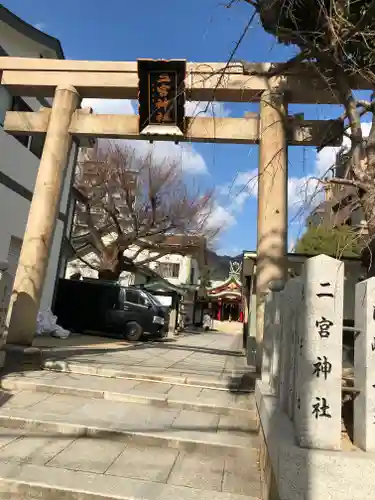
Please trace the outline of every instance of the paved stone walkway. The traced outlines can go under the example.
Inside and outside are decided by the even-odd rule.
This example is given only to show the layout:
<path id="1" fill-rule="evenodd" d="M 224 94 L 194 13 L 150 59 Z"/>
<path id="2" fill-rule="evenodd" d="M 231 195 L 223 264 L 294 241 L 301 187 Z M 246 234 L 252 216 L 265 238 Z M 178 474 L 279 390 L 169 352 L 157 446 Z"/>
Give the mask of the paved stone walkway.
<path id="1" fill-rule="evenodd" d="M 44 349 L 44 356 L 47 361 L 60 361 L 74 366 L 79 365 L 88 372 L 90 366 L 98 372 L 107 369 L 128 374 L 135 374 L 165 377 L 172 379 L 185 378 L 196 380 L 212 381 L 215 385 L 230 386 L 233 381 L 253 371 L 247 366 L 242 350 L 242 335 L 227 334 L 220 332 L 210 332 L 206 333 L 186 333 L 172 339 L 134 343 L 113 340 L 105 342 L 101 339 L 97 341 L 96 337 L 84 336 L 79 341 L 81 345 L 77 346 L 77 336 L 73 336 L 66 342 L 53 339 L 53 343 L 48 339 L 39 338 L 35 345 L 39 346 Z M 61 363 L 55 368 L 67 366 Z M 49 369 L 54 366 L 50 362 Z"/>
<path id="2" fill-rule="evenodd" d="M 0 406 L 0 493 L 21 499 L 28 497 L 46 499 L 62 497 L 66 500 L 101 500 L 105 499 L 162 500 L 178 499 L 195 500 L 254 500 L 260 498 L 260 477 L 258 469 L 257 442 L 253 396 L 251 392 L 237 392 L 228 382 L 247 372 L 240 346 L 241 337 L 214 332 L 206 334 L 184 335 L 172 341 L 133 344 L 85 336 L 72 336 L 69 340 L 38 339 L 37 343 L 43 348 L 46 365 L 59 371 L 27 371 L 3 376 Z"/>

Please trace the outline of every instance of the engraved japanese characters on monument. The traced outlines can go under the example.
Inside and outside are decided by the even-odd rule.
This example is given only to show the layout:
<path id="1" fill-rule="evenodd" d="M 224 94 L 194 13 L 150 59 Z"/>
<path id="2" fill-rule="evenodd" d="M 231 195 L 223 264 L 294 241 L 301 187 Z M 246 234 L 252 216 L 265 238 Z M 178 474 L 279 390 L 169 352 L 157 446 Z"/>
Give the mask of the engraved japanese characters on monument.
<path id="1" fill-rule="evenodd" d="M 300 334 L 298 372 L 296 383 L 298 396 L 297 410 L 299 414 L 297 418 L 298 424 L 296 428 L 299 442 L 302 447 L 326 449 L 340 449 L 341 435 L 341 398 L 342 352 L 343 305 L 344 275 L 344 263 L 324 255 L 320 255 L 307 260 L 304 271 L 304 295 L 302 315 L 304 319 Z"/>
<path id="2" fill-rule="evenodd" d="M 138 64 L 139 90 L 138 100 L 139 102 L 139 128 L 140 134 L 151 135 L 171 135 L 182 136 L 185 130 L 185 93 L 186 61 L 182 60 L 174 60 L 170 61 L 139 59 Z"/>
<path id="3" fill-rule="evenodd" d="M 375 296 L 375 277 L 356 284 L 355 299 L 355 327 L 359 330 L 355 333 L 354 356 L 355 385 L 360 391 L 354 400 L 354 444 L 366 451 L 375 451 L 375 337 L 375 320 L 374 316 Z"/>
<path id="4" fill-rule="evenodd" d="M 296 352 L 295 345 L 297 341 L 298 317 L 300 314 L 302 295 L 303 284 L 300 277 L 296 277 L 287 281 L 283 293 L 282 302 L 282 337 L 281 341 L 280 392 L 280 403 L 282 410 L 286 412 L 289 417 L 293 418 L 294 410 L 295 384 L 296 362 Z"/>

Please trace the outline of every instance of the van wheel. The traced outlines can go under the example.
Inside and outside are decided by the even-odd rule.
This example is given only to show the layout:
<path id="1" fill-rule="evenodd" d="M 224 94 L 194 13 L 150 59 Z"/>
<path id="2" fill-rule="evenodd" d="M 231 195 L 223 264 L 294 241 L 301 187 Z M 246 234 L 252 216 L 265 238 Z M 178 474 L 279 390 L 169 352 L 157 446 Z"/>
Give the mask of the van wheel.
<path id="1" fill-rule="evenodd" d="M 126 326 L 126 330 L 124 336 L 126 340 L 133 341 L 138 341 L 141 337 L 143 333 L 142 327 L 136 322 L 134 321 L 130 321 L 132 322 L 128 322 Z"/>

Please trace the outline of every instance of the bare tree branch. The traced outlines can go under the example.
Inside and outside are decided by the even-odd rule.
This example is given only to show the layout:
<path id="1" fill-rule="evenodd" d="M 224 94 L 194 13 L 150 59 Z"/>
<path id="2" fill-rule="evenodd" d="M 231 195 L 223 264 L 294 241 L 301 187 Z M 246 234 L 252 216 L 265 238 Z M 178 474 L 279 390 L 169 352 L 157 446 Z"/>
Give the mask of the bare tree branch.
<path id="1" fill-rule="evenodd" d="M 123 254 L 132 248 L 137 248 L 129 258 L 139 265 L 146 264 L 171 250 L 168 240 L 172 235 L 187 235 L 212 239 L 220 228 L 209 226 L 209 216 L 213 208 L 213 191 L 199 192 L 186 181 L 180 164 L 173 160 L 166 159 L 157 163 L 150 152 L 143 156 L 137 156 L 134 150 L 126 145 L 122 146 L 105 143 L 95 149 L 87 151 L 78 168 L 74 191 L 77 199 L 77 208 L 74 228 L 71 240 L 72 244 L 89 239 L 99 253 L 100 261 L 99 275 L 105 274 L 107 280 L 112 274 L 115 279 L 122 270 Z M 145 259 L 138 259 L 144 249 L 152 253 Z M 190 252 L 191 249 L 181 247 L 177 251 Z"/>

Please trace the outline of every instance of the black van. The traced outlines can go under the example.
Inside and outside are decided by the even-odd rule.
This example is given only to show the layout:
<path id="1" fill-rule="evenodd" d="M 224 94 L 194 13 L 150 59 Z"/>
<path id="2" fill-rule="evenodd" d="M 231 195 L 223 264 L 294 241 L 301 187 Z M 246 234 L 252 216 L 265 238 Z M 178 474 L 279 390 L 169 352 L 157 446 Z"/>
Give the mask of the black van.
<path id="1" fill-rule="evenodd" d="M 163 306 L 156 298 L 146 291 L 135 287 L 123 287 L 115 283 L 92 279 L 80 281 L 78 280 L 60 279 L 55 300 L 54 314 L 58 317 L 59 324 L 66 329 L 80 333 L 88 332 L 109 333 L 133 341 L 139 340 L 143 335 L 152 334 L 163 338 L 167 335 L 169 318 L 168 307 Z"/>

